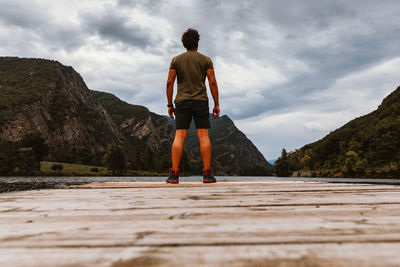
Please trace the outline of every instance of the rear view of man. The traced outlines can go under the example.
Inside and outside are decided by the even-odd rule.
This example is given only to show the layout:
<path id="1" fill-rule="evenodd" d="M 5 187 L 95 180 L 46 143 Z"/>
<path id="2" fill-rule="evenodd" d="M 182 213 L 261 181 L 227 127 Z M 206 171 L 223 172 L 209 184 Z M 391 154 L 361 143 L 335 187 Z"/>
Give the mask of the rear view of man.
<path id="1" fill-rule="evenodd" d="M 194 119 L 202 157 L 203 161 L 203 183 L 215 183 L 216 179 L 214 178 L 210 164 L 211 158 L 211 145 L 208 133 L 210 127 L 208 99 L 205 82 L 207 76 L 211 93 L 214 101 L 213 116 L 215 118 L 219 117 L 220 112 L 218 96 L 218 88 L 215 76 L 212 62 L 210 58 L 198 52 L 198 42 L 200 38 L 197 30 L 189 28 L 182 36 L 182 42 L 187 51 L 173 58 L 171 62 L 168 77 L 166 90 L 168 103 L 168 114 L 173 119 L 175 114 L 176 126 L 176 132 L 172 148 L 172 167 L 170 170 L 170 174 L 166 181 L 168 183 L 179 183 L 179 165 L 183 151 L 184 144 L 192 118 Z M 172 103 L 173 89 L 175 78 L 177 78 L 178 88 L 174 107 Z"/>

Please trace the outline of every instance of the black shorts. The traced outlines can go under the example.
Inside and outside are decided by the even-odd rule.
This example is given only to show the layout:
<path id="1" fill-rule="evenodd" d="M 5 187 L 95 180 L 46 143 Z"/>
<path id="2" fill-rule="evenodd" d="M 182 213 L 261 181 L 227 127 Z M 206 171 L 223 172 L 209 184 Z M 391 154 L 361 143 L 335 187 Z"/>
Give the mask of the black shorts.
<path id="1" fill-rule="evenodd" d="M 175 106 L 175 115 L 176 129 L 189 129 L 193 116 L 196 128 L 197 129 L 206 129 L 210 128 L 209 114 L 209 110 L 208 101 L 204 100 L 184 100 L 179 102 Z"/>

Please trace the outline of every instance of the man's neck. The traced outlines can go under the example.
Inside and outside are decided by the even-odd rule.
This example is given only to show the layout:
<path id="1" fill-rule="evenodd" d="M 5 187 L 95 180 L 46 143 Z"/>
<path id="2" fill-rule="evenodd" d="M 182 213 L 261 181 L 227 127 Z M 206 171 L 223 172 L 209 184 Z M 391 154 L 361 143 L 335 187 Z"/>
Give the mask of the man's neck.
<path id="1" fill-rule="evenodd" d="M 198 48 L 194 48 L 196 49 L 188 50 L 186 51 L 188 52 L 197 52 L 198 50 Z"/>

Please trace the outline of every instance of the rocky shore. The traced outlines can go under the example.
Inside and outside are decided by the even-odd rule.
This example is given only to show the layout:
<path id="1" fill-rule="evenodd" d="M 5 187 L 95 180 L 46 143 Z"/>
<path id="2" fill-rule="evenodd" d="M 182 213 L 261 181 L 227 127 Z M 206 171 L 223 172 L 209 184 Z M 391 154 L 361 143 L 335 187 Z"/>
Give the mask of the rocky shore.
<path id="1" fill-rule="evenodd" d="M 42 189 L 67 188 L 66 187 L 73 185 L 84 184 L 87 182 L 15 182 L 11 183 L 5 182 L 0 182 L 0 193 L 15 191 L 37 190 Z"/>

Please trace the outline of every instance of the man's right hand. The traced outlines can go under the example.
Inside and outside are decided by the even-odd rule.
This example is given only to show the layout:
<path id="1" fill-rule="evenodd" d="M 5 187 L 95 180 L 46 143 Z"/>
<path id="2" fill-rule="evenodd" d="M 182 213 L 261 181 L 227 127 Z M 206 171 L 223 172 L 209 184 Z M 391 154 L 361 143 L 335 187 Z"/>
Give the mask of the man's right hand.
<path id="1" fill-rule="evenodd" d="M 168 114 L 170 118 L 174 118 L 175 110 L 175 108 L 173 107 L 169 107 L 168 110 Z"/>
<path id="2" fill-rule="evenodd" d="M 220 113 L 220 107 L 218 106 L 214 106 L 213 111 L 213 115 L 214 119 L 219 117 Z"/>

